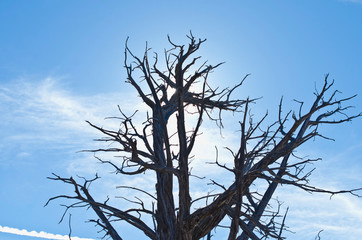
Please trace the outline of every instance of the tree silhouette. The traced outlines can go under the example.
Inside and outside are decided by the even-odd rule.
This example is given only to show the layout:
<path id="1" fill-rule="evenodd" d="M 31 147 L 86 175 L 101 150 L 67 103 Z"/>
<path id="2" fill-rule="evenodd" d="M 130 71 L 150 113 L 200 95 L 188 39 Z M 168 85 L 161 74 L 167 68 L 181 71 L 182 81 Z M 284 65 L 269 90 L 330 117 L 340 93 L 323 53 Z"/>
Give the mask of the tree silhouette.
<path id="1" fill-rule="evenodd" d="M 310 185 L 308 181 L 311 171 L 306 170 L 306 165 L 319 159 L 306 159 L 295 156 L 295 150 L 303 144 L 316 137 L 327 138 L 318 131 L 320 125 L 333 125 L 350 121 L 362 114 L 346 115 L 351 106 L 344 106 L 346 102 L 355 97 L 338 98 L 339 91 L 332 90 L 333 81 L 329 81 L 326 74 L 322 88 L 315 92 L 315 99 L 309 110 L 305 111 L 303 102 L 299 101 L 300 106 L 296 111 L 282 112 L 283 100 L 280 101 L 278 117 L 274 123 L 265 125 L 268 114 L 256 121 L 250 111 L 250 105 L 258 100 L 247 98 L 242 100 L 232 97 L 235 90 L 241 87 L 247 75 L 235 86 L 223 89 L 213 88 L 207 83 L 208 75 L 223 63 L 209 65 L 205 62 L 198 65 L 201 56 L 194 56 L 205 40 L 197 39 L 190 33 L 188 45 L 179 45 L 168 39 L 171 46 L 169 50 L 165 50 L 165 69 L 159 69 L 159 57 L 156 53 L 152 60 L 149 56 L 150 50 L 147 46 L 143 56 L 139 58 L 131 52 L 126 41 L 124 66 L 127 72 L 127 83 L 132 85 L 148 109 L 147 117 L 141 126 L 135 126 L 133 119 L 134 115 L 128 116 L 120 110 L 120 129 L 106 129 L 88 122 L 90 126 L 100 131 L 106 137 L 97 140 L 112 143 L 112 147 L 90 150 L 94 152 L 110 152 L 123 155 L 121 160 L 106 160 L 96 157 L 102 163 L 112 166 L 116 173 L 127 175 L 138 175 L 151 170 L 155 175 L 155 194 L 144 190 L 139 186 L 123 186 L 143 193 L 148 199 L 152 199 L 152 208 L 147 208 L 144 199 L 129 200 L 135 207 L 124 209 L 111 206 L 107 200 L 103 202 L 94 199 L 89 190 L 89 185 L 98 178 L 76 180 L 72 177 L 66 178 L 56 175 L 50 178 L 73 186 L 75 195 L 60 195 L 52 198 L 47 202 L 63 197 L 71 202 L 66 208 L 88 207 L 94 210 L 99 219 L 90 220 L 105 231 L 105 235 L 117 240 L 122 239 L 113 223 L 119 221 L 125 221 L 140 230 L 150 239 L 162 239 L 194 240 L 206 237 L 211 240 L 211 230 L 219 226 L 221 222 L 229 228 L 228 239 L 258 239 L 267 238 L 282 239 L 286 214 L 280 214 L 278 206 L 273 212 L 268 206 L 277 187 L 281 184 L 288 184 L 307 191 L 332 194 L 349 193 L 356 195 L 358 189 L 338 191 L 331 191 Z M 192 199 L 190 195 L 190 159 L 204 120 L 214 121 L 219 128 L 223 127 L 223 113 L 232 112 L 240 115 L 240 140 L 237 149 L 227 148 L 232 157 L 225 163 L 220 162 L 217 155 L 212 163 L 234 177 L 233 183 L 226 187 L 214 180 L 210 180 L 215 187 L 220 187 L 221 192 L 212 194 L 205 191 L 203 196 Z M 259 180 L 264 180 L 269 184 L 265 191 L 252 191 L 251 186 Z M 194 126 L 190 129 L 185 125 L 190 115 L 194 120 Z M 215 149 L 211 141 L 206 150 Z M 143 219 L 147 216 L 152 219 L 151 224 Z"/>

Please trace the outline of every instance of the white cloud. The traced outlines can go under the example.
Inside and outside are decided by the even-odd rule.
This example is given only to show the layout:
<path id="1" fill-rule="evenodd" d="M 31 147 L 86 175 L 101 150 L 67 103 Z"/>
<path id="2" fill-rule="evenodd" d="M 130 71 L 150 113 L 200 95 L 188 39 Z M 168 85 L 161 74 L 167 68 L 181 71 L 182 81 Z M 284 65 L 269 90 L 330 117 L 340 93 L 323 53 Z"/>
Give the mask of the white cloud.
<path id="1" fill-rule="evenodd" d="M 0 232 L 8 233 L 18 235 L 34 237 L 46 239 L 63 240 L 69 240 L 69 236 L 65 235 L 54 234 L 41 231 L 39 232 L 33 231 L 29 231 L 24 229 L 20 230 L 20 229 L 3 226 L 0 225 Z M 70 238 L 73 240 L 94 240 L 89 238 L 72 237 Z"/>
<path id="2" fill-rule="evenodd" d="M 25 158 L 31 156 L 31 153 L 25 152 L 19 152 L 16 156 L 19 158 Z"/>
<path id="3" fill-rule="evenodd" d="M 2 131 L 0 138 L 0 147 L 3 153 L 2 159 L 0 159 L 1 164 L 10 164 L 8 160 L 21 152 L 27 153 L 26 156 L 35 155 L 34 149 L 41 148 L 62 149 L 63 153 L 67 149 L 73 152 L 85 149 L 92 149 L 97 143 L 92 141 L 92 139 L 99 137 L 99 133 L 84 121 L 87 120 L 101 126 L 106 124 L 108 127 L 117 129 L 118 125 L 117 121 L 108 120 L 104 120 L 105 117 L 114 116 L 119 116 L 117 104 L 121 105 L 125 113 L 132 114 L 134 109 L 142 109 L 142 102 L 136 97 L 130 97 L 134 92 L 119 93 L 115 92 L 111 93 L 106 93 L 88 96 L 80 96 L 70 91 L 66 90 L 66 86 L 61 79 L 49 77 L 42 80 L 22 79 L 7 83 L 0 83 L 0 112 L 1 118 L 0 127 Z M 24 153 L 17 156 L 24 157 Z"/>
<path id="4" fill-rule="evenodd" d="M 117 115 L 117 104 L 119 104 L 124 108 L 126 112 L 130 112 L 134 108 L 139 109 L 141 101 L 135 97 L 130 97 L 131 93 L 113 93 L 99 94 L 91 96 L 80 96 L 66 90 L 61 84 L 60 79 L 49 77 L 40 81 L 36 81 L 24 79 L 16 81 L 6 85 L 0 85 L 0 102 L 2 118 L 9 124 L 20 124 L 19 127 L 30 125 L 38 131 L 51 128 L 55 130 L 51 133 L 53 138 L 62 133 L 56 130 L 64 129 L 71 130 L 83 133 L 89 132 L 90 127 L 85 127 L 85 119 L 97 123 L 104 123 L 104 118 L 110 116 Z"/>
<path id="5" fill-rule="evenodd" d="M 32 82 L 25 80 L 21 80 L 4 87 L 0 88 L 0 98 L 4 107 L 3 113 L 8 121 L 14 122 L 25 125 L 30 123 L 34 126 L 40 128 L 36 130 L 49 127 L 59 129 L 64 129 L 64 128 L 82 131 L 87 130 L 80 124 L 86 120 L 98 120 L 103 116 L 98 113 L 105 112 L 110 109 L 103 106 L 110 106 L 115 107 L 115 105 L 103 104 L 112 100 L 102 95 L 97 96 L 83 97 L 74 96 L 60 87 L 57 79 L 49 77 L 41 81 L 36 82 Z M 98 106 L 102 104 L 102 107 Z"/>
<path id="6" fill-rule="evenodd" d="M 362 231 L 360 227 L 362 224 L 362 214 L 361 201 L 357 197 L 346 194 L 335 195 L 331 199 L 329 194 L 310 194 L 302 190 L 294 189 L 291 187 L 283 187 L 278 189 L 275 195 L 280 201 L 284 202 L 283 207 L 285 208 L 289 205 L 289 210 L 286 223 L 290 228 L 290 230 L 296 232 L 296 234 L 291 235 L 290 238 L 297 239 L 314 239 L 314 238 L 320 230 L 324 230 L 321 235 L 322 239 L 356 239 L 355 236 L 362 236 Z"/>

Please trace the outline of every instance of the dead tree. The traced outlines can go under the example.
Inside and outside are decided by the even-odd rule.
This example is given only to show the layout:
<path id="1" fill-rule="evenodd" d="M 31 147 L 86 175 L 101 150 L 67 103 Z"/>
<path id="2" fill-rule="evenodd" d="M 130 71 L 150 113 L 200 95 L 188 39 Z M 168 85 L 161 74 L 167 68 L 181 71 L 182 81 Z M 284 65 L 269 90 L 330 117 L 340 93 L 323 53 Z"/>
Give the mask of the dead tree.
<path id="1" fill-rule="evenodd" d="M 207 82 L 208 75 L 222 64 L 210 65 L 205 62 L 196 67 L 200 57 L 194 54 L 206 40 L 196 39 L 191 33 L 188 45 L 179 45 L 168 39 L 172 49 L 165 50 L 165 66 L 162 71 L 159 67 L 159 56 L 155 54 L 153 60 L 149 56 L 150 49 L 146 46 L 145 54 L 140 58 L 133 54 L 126 42 L 124 66 L 127 72 L 127 83 L 132 85 L 143 102 L 149 108 L 147 118 L 142 126 L 135 126 L 131 116 L 127 116 L 120 110 L 121 128 L 111 130 L 97 126 L 89 122 L 90 126 L 100 131 L 105 137 L 98 140 L 112 143 L 113 148 L 96 149 L 92 152 L 112 152 L 124 155 L 121 163 L 96 157 L 102 163 L 111 165 L 118 173 L 126 175 L 137 175 L 149 170 L 155 174 L 155 195 L 142 189 L 138 186 L 126 186 L 148 195 L 155 203 L 154 208 L 147 209 L 142 199 L 135 203 L 137 207 L 129 209 L 121 209 L 111 206 L 108 201 L 102 202 L 93 198 L 89 190 L 89 184 L 98 178 L 77 180 L 54 175 L 51 179 L 73 185 L 75 195 L 62 195 L 54 197 L 48 201 L 63 198 L 73 201 L 66 209 L 78 207 L 88 207 L 94 210 L 99 219 L 92 220 L 110 237 L 115 240 L 122 239 L 113 224 L 118 221 L 125 221 L 140 230 L 150 239 L 171 240 L 194 240 L 206 237 L 211 238 L 210 231 L 219 226 L 221 221 L 229 221 L 229 240 L 259 239 L 266 238 L 282 239 L 282 232 L 285 227 L 285 215 L 280 214 L 278 209 L 271 213 L 267 207 L 277 187 L 281 184 L 289 184 L 306 191 L 332 194 L 343 193 L 355 194 L 359 189 L 344 191 L 331 191 L 310 185 L 307 178 L 311 174 L 304 166 L 317 160 L 297 158 L 294 154 L 296 149 L 308 141 L 317 137 L 327 138 L 318 131 L 319 126 L 340 124 L 361 116 L 361 114 L 347 115 L 350 106 L 344 106 L 346 102 L 355 97 L 338 98 L 339 92 L 332 89 L 333 81 L 329 81 L 326 74 L 321 90 L 315 92 L 315 100 L 308 110 L 304 110 L 304 102 L 298 101 L 300 107 L 295 111 L 290 111 L 283 115 L 281 99 L 279 107 L 279 117 L 271 124 L 264 125 L 268 114 L 255 122 L 250 112 L 250 107 L 257 99 L 236 99 L 232 97 L 233 92 L 240 87 L 247 76 L 234 87 L 225 89 L 213 88 Z M 222 163 L 217 158 L 213 160 L 214 164 L 233 176 L 233 183 L 225 187 L 215 181 L 211 183 L 223 188 L 222 192 L 214 194 L 205 193 L 203 197 L 193 200 L 190 195 L 190 158 L 204 119 L 214 121 L 221 128 L 223 127 L 222 116 L 226 112 L 232 112 L 240 115 L 240 142 L 237 150 L 228 148 L 232 155 L 227 164 Z M 269 184 L 265 192 L 256 192 L 251 190 L 252 184 L 261 179 L 266 180 Z M 187 129 L 185 117 L 190 115 L 197 119 L 192 129 Z M 195 210 L 192 205 L 201 200 L 207 200 L 207 204 L 202 205 Z M 154 226 L 143 220 L 145 215 L 151 216 Z M 170 123 L 171 117 L 176 117 L 176 126 Z M 174 181 L 179 187 L 175 188 Z"/>

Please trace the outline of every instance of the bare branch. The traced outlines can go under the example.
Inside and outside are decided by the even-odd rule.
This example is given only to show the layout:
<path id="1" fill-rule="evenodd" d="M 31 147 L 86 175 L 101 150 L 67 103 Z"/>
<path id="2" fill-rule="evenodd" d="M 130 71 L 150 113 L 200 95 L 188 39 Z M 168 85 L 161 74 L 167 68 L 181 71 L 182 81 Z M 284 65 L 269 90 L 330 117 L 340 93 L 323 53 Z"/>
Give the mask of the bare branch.
<path id="1" fill-rule="evenodd" d="M 327 74 L 321 87 L 314 92 L 314 100 L 309 109 L 305 109 L 305 102 L 296 100 L 297 106 L 296 110 L 285 110 L 284 99 L 280 99 L 276 118 L 269 123 L 267 111 L 260 119 L 256 119 L 250 109 L 252 104 L 257 103 L 258 98 L 234 98 L 235 93 L 243 84 L 250 74 L 245 75 L 242 80 L 232 87 L 223 89 L 211 86 L 208 81 L 209 74 L 224 63 L 210 64 L 195 53 L 207 39 L 196 39 L 191 32 L 188 36 L 188 44 L 177 44 L 168 36 L 170 48 L 164 51 L 164 70 L 159 63 L 159 57 L 156 52 L 153 57 L 149 57 L 150 49 L 147 42 L 142 57 L 135 56 L 128 46 L 128 37 L 125 46 L 125 57 L 124 66 L 126 70 L 127 82 L 131 84 L 148 109 L 145 115 L 145 120 L 139 127 L 133 120 L 138 110 L 127 116 L 118 105 L 119 116 L 106 118 L 120 121 L 120 126 L 115 129 L 108 129 L 86 121 L 104 137 L 95 140 L 108 146 L 82 151 L 97 153 L 96 159 L 101 163 L 111 166 L 115 174 L 138 176 L 150 172 L 154 172 L 154 181 L 142 187 L 135 180 L 116 188 L 137 191 L 137 195 L 122 194 L 114 199 L 133 206 L 125 209 L 111 206 L 108 196 L 105 202 L 96 201 L 89 190 L 92 183 L 100 178 L 97 174 L 92 180 L 80 177 L 82 185 L 72 177 L 64 178 L 54 174 L 50 179 L 68 184 L 73 187 L 73 195 L 60 195 L 50 198 L 45 205 L 54 200 L 62 199 L 68 203 L 62 205 L 65 209 L 60 221 L 64 219 L 66 213 L 75 208 L 91 208 L 96 214 L 98 218 L 90 220 L 112 239 L 121 239 L 113 222 L 124 221 L 143 232 L 150 239 L 196 240 L 206 236 L 210 239 L 212 230 L 221 227 L 229 229 L 228 240 L 263 239 L 284 239 L 281 234 L 287 229 L 286 224 L 287 208 L 285 214 L 281 214 L 281 202 L 273 196 L 278 186 L 285 184 L 299 188 L 311 193 L 326 193 L 332 195 L 347 193 L 359 197 L 362 188 L 346 190 L 331 190 L 319 188 L 310 184 L 309 178 L 316 168 L 309 166 L 320 159 L 304 158 L 296 156 L 295 152 L 301 145 L 317 137 L 331 140 L 320 131 L 322 125 L 336 125 L 351 121 L 362 116 L 362 113 L 352 114 L 352 106 L 347 104 L 357 95 L 342 98 L 338 90 L 333 90 L 334 80 L 329 81 Z M 198 155 L 192 155 L 205 120 L 213 121 L 220 130 L 224 127 L 223 118 L 225 111 L 240 117 L 240 133 L 239 144 L 236 149 L 229 146 L 224 147 L 230 154 L 220 161 L 217 146 L 215 160 L 208 160 L 208 163 L 225 170 L 222 174 L 229 175 L 230 182 L 226 184 L 210 175 L 195 180 L 202 182 L 204 178 L 210 179 L 209 184 L 221 191 L 211 194 L 214 190 L 202 192 L 192 200 L 190 194 L 191 161 L 198 161 Z M 265 188 L 254 190 L 260 180 L 268 184 Z M 189 115 L 195 121 L 191 127 L 187 123 Z M 146 225 L 152 220 L 153 227 Z M 108 156 L 114 153 L 114 158 Z"/>

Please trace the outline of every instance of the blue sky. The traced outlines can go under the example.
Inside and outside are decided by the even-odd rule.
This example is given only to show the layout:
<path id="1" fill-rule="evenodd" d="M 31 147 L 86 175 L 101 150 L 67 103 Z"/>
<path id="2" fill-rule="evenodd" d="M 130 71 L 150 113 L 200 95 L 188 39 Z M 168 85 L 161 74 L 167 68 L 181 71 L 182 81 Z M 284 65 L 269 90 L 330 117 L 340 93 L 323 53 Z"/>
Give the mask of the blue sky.
<path id="1" fill-rule="evenodd" d="M 167 33 L 177 42 L 187 44 L 186 34 L 191 30 L 196 37 L 208 39 L 199 53 L 211 63 L 226 62 L 209 77 L 213 85 L 228 86 L 233 85 L 248 73 L 252 73 L 245 85 L 238 93 L 241 98 L 264 96 L 253 109 L 256 114 L 276 111 L 281 95 L 285 98 L 286 108 L 297 107 L 291 103 L 294 98 L 311 103 L 315 84 L 321 86 L 325 73 L 330 73 L 330 78 L 336 80 L 335 87 L 348 96 L 361 93 L 362 69 L 362 1 L 315 0 L 294 1 L 164 1 L 80 1 L 40 0 L 36 1 L 2 0 L 0 4 L 0 178 L 0 238 L 4 240 L 13 239 L 36 239 L 21 235 L 6 233 L 3 227 L 55 234 L 68 235 L 68 223 L 57 224 L 64 210 L 55 201 L 47 207 L 43 207 L 48 198 L 63 193 L 71 193 L 71 188 L 45 179 L 53 172 L 66 176 L 78 174 L 91 175 L 97 171 L 104 176 L 101 190 L 94 189 L 96 196 L 122 195 L 115 187 L 125 182 L 147 183 L 147 179 L 130 179 L 106 177 L 109 171 L 96 164 L 91 155 L 76 152 L 97 146 L 92 140 L 99 135 L 85 124 L 84 119 L 107 126 L 116 123 L 104 121 L 104 117 L 117 115 L 117 103 L 130 112 L 134 109 L 143 109 L 132 88 L 125 84 L 125 72 L 122 66 L 125 39 L 130 36 L 129 46 L 137 54 L 142 54 L 147 40 L 154 51 L 161 52 L 167 47 Z M 278 193 L 285 206 L 290 206 L 288 224 L 295 233 L 290 239 L 312 239 L 323 228 L 322 238 L 330 239 L 358 239 L 362 234 L 362 203 L 360 199 L 346 195 L 334 196 L 331 201 L 328 196 L 310 194 L 281 187 Z M 300 149 L 302 156 L 323 157 L 323 162 L 317 163 L 312 182 L 319 186 L 331 189 L 362 187 L 362 120 L 358 119 L 351 123 L 322 129 L 326 135 L 335 138 L 335 142 L 317 140 Z M 94 239 L 101 236 L 90 223 L 83 223 L 93 214 L 89 211 L 77 210 L 72 213 L 72 230 L 74 236 Z M 225 138 L 217 144 L 233 144 L 238 120 L 236 116 L 225 130 Z M 133 229 L 121 225 L 121 232 L 125 239 L 140 239 Z M 361 97 L 359 96 L 350 103 L 356 106 L 355 113 L 362 111 Z M 207 145 L 207 136 L 212 136 L 214 130 L 206 128 L 204 132 L 206 137 L 199 143 Z M 214 156 L 201 153 L 200 158 L 206 159 Z M 215 239 L 225 239 L 220 235 Z M 38 236 L 48 236 L 44 233 Z"/>

